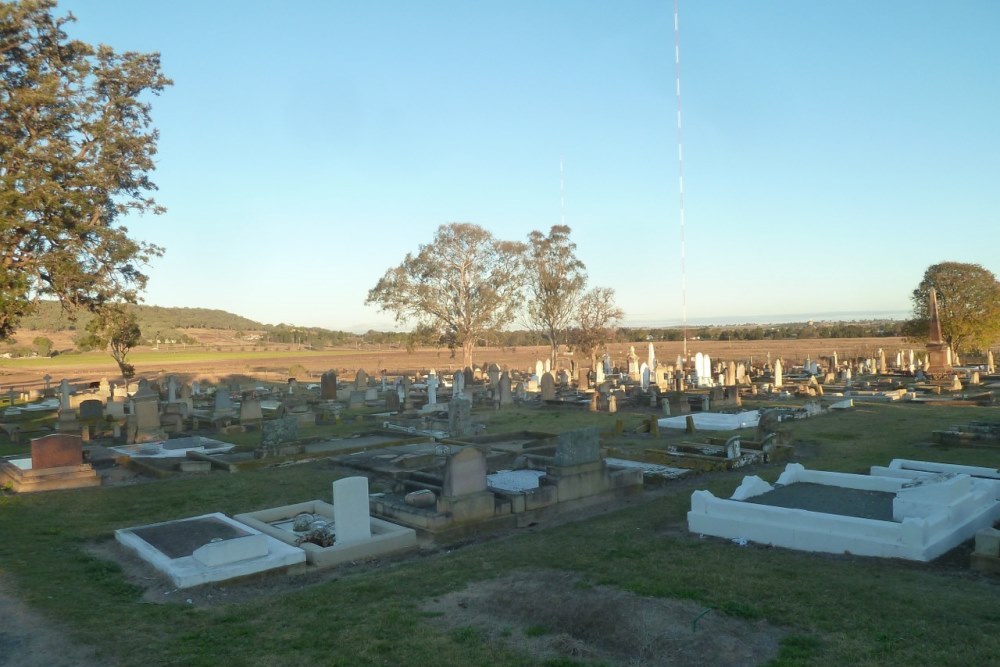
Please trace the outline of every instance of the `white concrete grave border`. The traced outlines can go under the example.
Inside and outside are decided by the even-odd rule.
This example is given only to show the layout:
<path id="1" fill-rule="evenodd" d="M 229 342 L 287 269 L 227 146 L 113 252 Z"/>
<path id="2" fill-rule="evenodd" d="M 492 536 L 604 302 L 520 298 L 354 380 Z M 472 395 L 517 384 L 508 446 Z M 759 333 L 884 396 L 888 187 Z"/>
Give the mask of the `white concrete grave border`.
<path id="1" fill-rule="evenodd" d="M 894 493 L 892 522 L 741 502 L 775 488 L 755 476 L 747 476 L 730 499 L 719 499 L 705 489 L 693 492 L 688 517 L 689 530 L 696 533 L 734 539 L 744 538 L 756 542 L 806 551 L 838 553 L 928 561 L 936 558 L 1000 519 L 1000 481 L 948 471 L 940 475 L 906 476 L 872 476 L 808 470 L 793 462 L 787 466 L 777 483 L 782 485 L 803 482 Z"/>
<path id="2" fill-rule="evenodd" d="M 304 542 L 298 546 L 306 553 L 307 562 L 318 567 L 327 567 L 347 562 L 370 558 L 414 547 L 417 543 L 415 530 L 373 517 L 369 517 L 371 532 L 369 538 L 351 543 L 335 543 L 330 547 Z M 293 546 L 298 536 L 291 528 L 295 516 L 303 512 L 318 516 L 334 523 L 336 529 L 334 505 L 318 500 L 235 515 L 235 519 L 249 527 Z"/>
<path id="3" fill-rule="evenodd" d="M 216 512 L 189 518 L 115 530 L 115 539 L 124 546 L 136 552 L 138 556 L 168 577 L 179 588 L 186 588 L 212 582 L 217 582 L 304 563 L 307 554 L 301 549 L 278 540 L 252 527 L 234 520 L 221 513 Z M 192 555 L 176 558 L 171 558 L 133 532 L 139 529 L 197 519 L 216 519 L 250 535 L 219 542 L 209 543 L 195 550 Z"/>

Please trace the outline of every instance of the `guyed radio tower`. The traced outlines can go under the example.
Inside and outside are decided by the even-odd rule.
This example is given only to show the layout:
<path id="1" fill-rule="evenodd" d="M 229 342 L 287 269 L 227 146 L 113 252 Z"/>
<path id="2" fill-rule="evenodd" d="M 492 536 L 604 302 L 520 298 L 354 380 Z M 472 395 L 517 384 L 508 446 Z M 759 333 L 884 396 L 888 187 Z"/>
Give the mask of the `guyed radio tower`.
<path id="1" fill-rule="evenodd" d="M 685 234 L 684 183 L 682 135 L 681 86 L 678 4 L 679 0 L 674 0 L 675 70 L 677 117 L 677 131 L 679 179 L 680 241 L 681 269 L 682 324 L 683 330 L 683 355 L 685 362 L 687 358 L 687 313 L 686 290 L 686 257 Z"/>

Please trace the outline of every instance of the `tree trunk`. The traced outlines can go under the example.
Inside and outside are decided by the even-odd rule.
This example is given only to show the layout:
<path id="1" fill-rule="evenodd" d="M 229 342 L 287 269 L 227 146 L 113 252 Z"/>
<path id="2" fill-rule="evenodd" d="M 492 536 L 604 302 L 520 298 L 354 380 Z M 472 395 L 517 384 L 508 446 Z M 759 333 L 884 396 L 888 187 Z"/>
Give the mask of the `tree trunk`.
<path id="1" fill-rule="evenodd" d="M 472 368 L 472 351 L 475 344 L 475 339 L 470 337 L 463 342 L 463 368 Z"/>

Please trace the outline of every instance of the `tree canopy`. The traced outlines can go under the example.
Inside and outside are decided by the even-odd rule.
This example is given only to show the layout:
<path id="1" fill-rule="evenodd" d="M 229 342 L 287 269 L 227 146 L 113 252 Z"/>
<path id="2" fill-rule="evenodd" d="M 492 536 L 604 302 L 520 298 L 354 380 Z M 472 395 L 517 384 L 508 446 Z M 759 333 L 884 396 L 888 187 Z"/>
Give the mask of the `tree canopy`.
<path id="1" fill-rule="evenodd" d="M 366 303 L 376 305 L 382 310 L 394 313 L 398 322 L 413 320 L 417 326 L 434 327 L 456 346 L 462 348 L 464 366 L 471 366 L 473 349 L 479 339 L 491 331 L 503 328 L 513 317 L 520 304 L 518 295 L 524 284 L 523 259 L 525 247 L 522 243 L 499 240 L 486 230 L 471 223 L 452 223 L 439 227 L 431 243 L 420 246 L 416 254 L 407 254 L 400 266 L 388 270 L 368 294 Z"/>
<path id="2" fill-rule="evenodd" d="M 151 124 L 149 94 L 158 94 L 172 82 L 161 74 L 159 54 L 116 53 L 112 48 L 69 39 L 63 28 L 75 18 L 54 16 L 55 0 L 27 0 L 0 3 L 0 256 L 0 341 L 9 337 L 42 296 L 56 297 L 66 306 L 95 310 L 112 301 L 135 301 L 148 280 L 141 270 L 162 249 L 130 238 L 120 220 L 128 214 L 163 211 L 149 194 L 157 188 L 149 177 L 154 165 L 158 134 Z"/>
<path id="3" fill-rule="evenodd" d="M 532 231 L 528 238 L 526 276 L 528 299 L 526 305 L 526 314 L 529 325 L 540 331 L 549 343 L 551 363 L 555 366 L 559 343 L 574 314 L 587 280 L 585 265 L 575 255 L 576 245 L 569 239 L 570 227 L 563 225 L 552 226 L 547 236 L 539 231 Z"/>
<path id="4" fill-rule="evenodd" d="M 617 325 L 624 316 L 624 312 L 615 303 L 614 289 L 605 287 L 595 287 L 581 296 L 575 312 L 575 327 L 572 331 L 572 339 L 582 352 L 590 357 L 592 365 L 595 363 L 596 353 L 600 346 L 612 338 Z"/>
<path id="5" fill-rule="evenodd" d="M 993 273 L 977 264 L 953 262 L 943 262 L 929 267 L 912 295 L 914 318 L 907 323 L 907 333 L 913 338 L 927 338 L 929 315 L 929 296 L 932 288 L 936 289 L 942 335 L 944 339 L 957 354 L 973 350 L 983 350 L 1000 338 L 1000 285 Z"/>
<path id="6" fill-rule="evenodd" d="M 127 362 L 127 354 L 142 342 L 142 336 L 135 312 L 126 308 L 120 303 L 103 305 L 87 325 L 87 336 L 83 339 L 86 345 L 95 349 L 109 348 L 112 357 L 118 365 L 124 380 L 130 380 L 135 374 L 135 366 Z"/>

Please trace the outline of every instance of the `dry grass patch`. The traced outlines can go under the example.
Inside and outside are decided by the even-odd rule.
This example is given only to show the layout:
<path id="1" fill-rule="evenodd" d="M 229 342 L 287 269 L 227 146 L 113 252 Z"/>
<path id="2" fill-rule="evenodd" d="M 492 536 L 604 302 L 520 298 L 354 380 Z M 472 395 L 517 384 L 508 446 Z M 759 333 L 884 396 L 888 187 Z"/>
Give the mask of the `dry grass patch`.
<path id="1" fill-rule="evenodd" d="M 734 618 L 690 600 L 644 597 L 614 587 L 589 585 L 576 573 L 547 570 L 519 571 L 498 579 L 472 583 L 464 589 L 423 603 L 422 609 L 432 621 L 446 626 L 457 641 L 498 642 L 510 649 L 553 664 L 591 663 L 640 667 L 667 664 L 681 666 L 720 665 L 760 665 L 778 657 L 784 631 L 766 622 Z"/>

